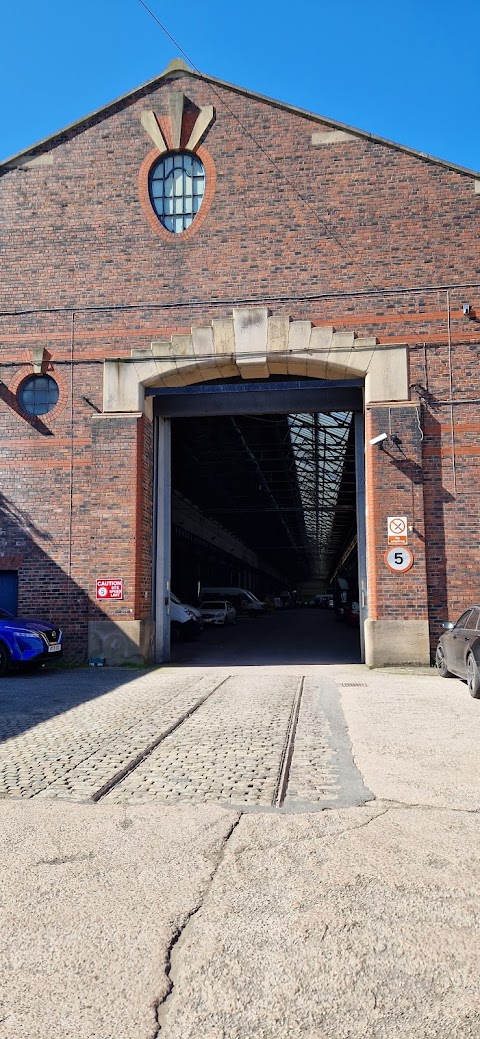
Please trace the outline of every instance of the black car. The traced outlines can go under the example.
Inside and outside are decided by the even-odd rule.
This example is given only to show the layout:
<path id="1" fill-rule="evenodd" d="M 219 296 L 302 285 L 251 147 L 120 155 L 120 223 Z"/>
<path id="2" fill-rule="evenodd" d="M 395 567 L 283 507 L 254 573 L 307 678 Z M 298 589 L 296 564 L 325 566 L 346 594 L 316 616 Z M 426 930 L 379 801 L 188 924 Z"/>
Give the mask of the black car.
<path id="1" fill-rule="evenodd" d="M 469 692 L 475 698 L 480 698 L 480 605 L 475 605 L 466 610 L 454 624 L 450 621 L 446 621 L 442 625 L 446 630 L 440 637 L 436 652 L 436 665 L 440 675 L 445 678 L 453 675 L 467 681 Z"/>

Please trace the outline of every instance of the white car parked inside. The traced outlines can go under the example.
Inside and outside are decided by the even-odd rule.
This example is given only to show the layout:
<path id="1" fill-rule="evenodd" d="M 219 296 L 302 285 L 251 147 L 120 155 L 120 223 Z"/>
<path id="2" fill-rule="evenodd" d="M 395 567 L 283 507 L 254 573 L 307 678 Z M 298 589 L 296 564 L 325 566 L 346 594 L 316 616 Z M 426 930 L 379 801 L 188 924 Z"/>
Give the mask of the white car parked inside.
<path id="1" fill-rule="evenodd" d="M 174 595 L 170 595 L 170 635 L 172 642 L 191 639 L 200 633 L 203 626 L 203 622 L 201 616 L 199 618 L 194 614 L 193 609 L 182 604 L 179 601 Z"/>
<path id="2" fill-rule="evenodd" d="M 210 601 L 215 599 L 222 600 L 228 600 L 234 607 L 237 611 L 244 613 L 251 617 L 256 616 L 265 612 L 265 603 L 259 600 L 252 592 L 240 587 L 232 587 L 210 586 L 201 588 L 201 601 Z"/>
<path id="3" fill-rule="evenodd" d="M 175 605 L 180 606 L 191 616 L 196 620 L 199 626 L 200 630 L 203 630 L 203 619 L 199 608 L 188 603 L 181 603 L 179 599 L 171 592 L 170 595 L 170 603 Z"/>
<path id="4" fill-rule="evenodd" d="M 235 624 L 236 620 L 236 611 L 232 604 L 227 600 L 211 600 L 200 603 L 200 610 L 205 624 L 213 624 L 220 625 Z"/>

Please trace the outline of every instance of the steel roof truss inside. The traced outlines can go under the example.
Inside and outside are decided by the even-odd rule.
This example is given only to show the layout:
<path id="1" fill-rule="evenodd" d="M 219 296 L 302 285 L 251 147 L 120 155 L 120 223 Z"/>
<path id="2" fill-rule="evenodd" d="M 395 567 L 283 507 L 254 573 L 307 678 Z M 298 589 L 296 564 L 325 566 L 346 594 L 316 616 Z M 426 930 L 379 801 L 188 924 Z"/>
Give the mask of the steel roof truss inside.
<path id="1" fill-rule="evenodd" d="M 178 490 L 193 500 L 204 513 L 219 522 L 265 559 L 295 580 L 315 576 L 327 582 L 347 542 L 355 532 L 355 475 L 352 412 L 317 413 L 221 416 L 175 420 L 173 476 Z"/>
<path id="2" fill-rule="evenodd" d="M 354 509 L 354 501 L 344 502 L 339 501 L 341 488 L 345 478 L 345 464 L 352 426 L 352 412 L 340 412 L 331 414 L 308 413 L 288 416 L 291 441 L 296 465 L 299 490 L 303 508 L 305 524 L 313 565 L 313 575 L 327 580 L 333 562 L 341 549 L 345 534 L 345 524 L 336 522 L 337 515 L 342 512 L 351 513 Z"/>

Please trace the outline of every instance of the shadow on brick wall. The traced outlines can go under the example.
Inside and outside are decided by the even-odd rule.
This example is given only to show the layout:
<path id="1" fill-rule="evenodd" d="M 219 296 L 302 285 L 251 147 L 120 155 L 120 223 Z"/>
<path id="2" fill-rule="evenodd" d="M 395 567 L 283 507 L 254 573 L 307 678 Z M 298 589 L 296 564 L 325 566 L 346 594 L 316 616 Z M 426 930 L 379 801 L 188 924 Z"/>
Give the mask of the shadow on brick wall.
<path id="1" fill-rule="evenodd" d="M 65 659 L 72 664 L 85 663 L 89 616 L 104 616 L 99 607 L 49 556 L 49 546 L 56 543 L 55 533 L 40 530 L 28 514 L 15 506 L 0 493 L 0 570 L 18 571 L 19 583 L 18 616 L 46 619 L 63 629 Z M 141 672 L 119 669 L 101 669 L 85 667 L 70 670 L 52 660 L 41 670 L 17 669 L 0 678 L 0 741 L 6 740 L 80 704 L 101 696 L 113 689 L 127 685 Z"/>
<path id="2" fill-rule="evenodd" d="M 447 618 L 448 609 L 446 548 L 445 539 L 444 506 L 454 501 L 453 496 L 444 488 L 442 480 L 441 436 L 441 426 L 429 411 L 428 418 L 428 428 L 422 438 L 422 431 L 419 423 L 413 447 L 418 456 L 422 458 L 421 464 L 408 456 L 408 449 L 404 450 L 400 437 L 388 453 L 390 463 L 412 483 L 412 487 L 421 486 L 423 490 L 425 533 L 415 530 L 415 538 L 424 544 L 427 582 L 427 603 L 431 653 L 433 659 L 441 627 L 441 622 Z"/>
<path id="3" fill-rule="evenodd" d="M 0 569 L 18 571 L 18 615 L 28 618 L 39 617 L 61 627 L 66 637 L 65 646 L 66 657 L 72 664 L 79 664 L 85 660 L 90 602 L 89 597 L 50 555 L 50 547 L 58 553 L 63 550 L 60 542 L 62 534 L 55 530 L 53 521 L 49 530 L 41 529 L 26 510 L 15 505 L 4 495 L 0 493 Z M 68 549 L 66 544 L 63 552 L 67 555 Z"/>
<path id="4" fill-rule="evenodd" d="M 16 394 L 12 393 L 6 385 L 0 381 L 0 399 L 35 430 L 44 436 L 53 436 L 52 430 L 37 416 L 31 415 L 25 412 L 20 408 Z"/>
<path id="5" fill-rule="evenodd" d="M 454 496 L 443 486 L 442 457 L 441 451 L 442 443 L 442 427 L 431 412 L 428 415 L 428 425 L 423 444 L 424 453 L 423 470 L 425 513 L 428 518 L 428 529 L 426 529 L 426 561 L 430 635 L 432 658 L 434 655 L 438 639 L 442 632 L 441 623 L 448 618 L 448 584 L 444 510 L 445 506 L 455 501 Z"/>

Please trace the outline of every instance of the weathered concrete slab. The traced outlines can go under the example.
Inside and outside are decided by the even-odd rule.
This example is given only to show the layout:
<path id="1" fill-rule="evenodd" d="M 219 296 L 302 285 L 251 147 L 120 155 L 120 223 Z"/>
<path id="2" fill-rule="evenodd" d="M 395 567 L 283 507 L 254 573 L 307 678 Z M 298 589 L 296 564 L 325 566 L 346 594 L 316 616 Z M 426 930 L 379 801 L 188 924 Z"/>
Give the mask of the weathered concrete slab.
<path id="1" fill-rule="evenodd" d="M 162 1039 L 248 1039 L 257 1035 L 265 1039 L 325 1039 L 331 1037 L 393 1039 L 399 1036 L 475 1039 L 480 1013 L 477 922 L 480 905 L 480 821 L 477 816 L 439 811 L 391 809 L 365 807 L 298 817 L 244 815 L 228 844 L 221 867 L 198 914 L 193 917 L 172 955 L 172 991 L 160 1014 Z"/>
<path id="2" fill-rule="evenodd" d="M 234 813 L 214 807 L 158 810 L 154 805 L 127 808 L 57 802 L 4 802 L 0 802 L 1 845 L 0 850 L 2 1009 L 0 1015 L 0 1035 L 6 1039 L 149 1039 L 157 1033 L 156 1007 L 169 988 L 165 970 L 171 939 L 201 901 L 219 860 L 225 840 L 235 820 Z"/>
<path id="3" fill-rule="evenodd" d="M 480 1005 L 477 973 L 480 882 L 479 702 L 471 698 L 463 682 L 443 680 L 429 670 L 377 671 L 343 663 L 276 667 L 232 667 L 232 713 L 222 693 L 192 718 L 190 760 L 184 742 L 167 778 L 182 783 L 182 767 L 192 776 L 203 756 L 205 801 L 213 794 L 212 776 L 224 780 L 239 749 L 247 760 L 246 787 L 252 790 L 259 775 L 267 788 L 276 766 L 262 751 L 256 727 L 248 734 L 245 717 L 265 714 L 261 694 L 273 699 L 268 747 L 284 740 L 289 691 L 305 676 L 288 796 L 280 812 L 245 799 L 246 814 L 212 805 L 140 803 L 134 797 L 121 804 L 42 799 L 39 764 L 72 776 L 76 759 L 64 760 L 68 740 L 79 749 L 79 774 L 105 765 L 94 756 L 103 734 L 116 739 L 108 774 L 144 742 L 219 680 L 219 668 L 170 668 L 132 676 L 116 669 L 31 676 L 31 715 L 26 714 L 25 680 L 17 675 L 2 681 L 2 706 L 9 723 L 2 746 L 7 791 L 20 754 L 7 757 L 8 746 L 25 750 L 30 786 L 18 788 L 27 799 L 0 799 L 0 969 L 2 982 L 1 1039 L 247 1039 L 348 1039 L 452 1039 L 477 1039 Z M 148 756 L 144 785 L 154 784 L 155 755 Z M 51 726 L 45 683 L 55 691 Z M 43 757 L 31 755 L 36 739 L 43 739 Z M 317 799 L 317 811 L 301 808 Z"/>
<path id="4" fill-rule="evenodd" d="M 341 689 L 341 700 L 353 747 L 355 761 L 368 788 L 379 798 L 410 804 L 480 811 L 480 742 L 478 735 L 480 716 L 480 703 L 469 696 L 466 685 L 458 680 L 442 680 L 433 669 L 417 676 L 393 671 L 364 671 L 366 687 L 356 688 L 349 685 Z"/>

